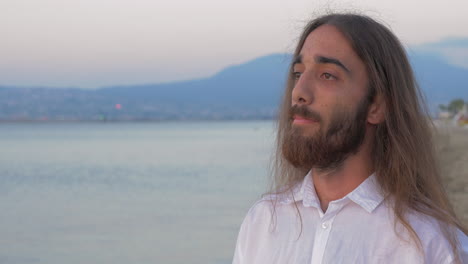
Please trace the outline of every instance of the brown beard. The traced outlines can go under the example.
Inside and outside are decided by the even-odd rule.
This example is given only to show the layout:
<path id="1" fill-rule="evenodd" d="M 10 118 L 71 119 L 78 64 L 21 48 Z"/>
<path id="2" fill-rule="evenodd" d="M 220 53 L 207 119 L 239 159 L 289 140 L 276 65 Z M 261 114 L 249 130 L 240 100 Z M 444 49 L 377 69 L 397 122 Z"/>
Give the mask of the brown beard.
<path id="1" fill-rule="evenodd" d="M 370 102 L 365 97 L 359 104 L 355 113 L 341 107 L 336 109 L 332 114 L 328 128 L 324 131 L 322 119 L 318 113 L 311 111 L 304 106 L 293 106 L 290 110 L 290 122 L 283 142 L 282 149 L 283 156 L 296 168 L 307 169 L 316 168 L 320 170 L 333 170 L 339 168 L 350 155 L 356 154 L 363 142 L 365 137 L 368 109 Z M 314 135 L 308 136 L 304 135 L 302 127 L 292 126 L 293 115 L 298 115 L 316 120 L 321 127 Z"/>

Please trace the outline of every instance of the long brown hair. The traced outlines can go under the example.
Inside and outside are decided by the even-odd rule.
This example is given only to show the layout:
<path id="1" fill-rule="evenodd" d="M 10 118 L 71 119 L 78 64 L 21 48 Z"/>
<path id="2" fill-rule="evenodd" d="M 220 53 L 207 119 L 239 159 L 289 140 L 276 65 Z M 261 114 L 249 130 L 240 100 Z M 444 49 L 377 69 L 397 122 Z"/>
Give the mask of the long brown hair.
<path id="1" fill-rule="evenodd" d="M 377 179 L 385 195 L 390 195 L 394 201 L 393 206 L 395 217 L 410 233 L 417 245 L 421 250 L 421 241 L 409 223 L 407 213 L 412 210 L 435 218 L 440 224 L 440 228 L 451 245 L 456 256 L 458 256 L 459 248 L 455 227 L 467 234 L 467 230 L 457 218 L 444 190 L 435 156 L 432 134 L 433 129 L 425 103 L 404 49 L 397 37 L 386 27 L 368 16 L 353 14 L 329 14 L 315 19 L 308 23 L 299 39 L 293 58 L 299 54 L 308 35 L 319 26 L 327 24 L 334 26 L 348 39 L 356 53 L 367 67 L 371 95 L 379 95 L 383 97 L 386 107 L 386 120 L 377 126 L 374 140 L 373 159 Z M 282 155 L 282 147 L 290 121 L 289 116 L 294 79 L 292 64 L 288 74 L 285 92 L 279 114 L 276 151 L 274 159 L 273 170 L 274 177 L 272 185 L 272 193 L 290 192 L 307 174 L 307 170 L 294 168 Z"/>

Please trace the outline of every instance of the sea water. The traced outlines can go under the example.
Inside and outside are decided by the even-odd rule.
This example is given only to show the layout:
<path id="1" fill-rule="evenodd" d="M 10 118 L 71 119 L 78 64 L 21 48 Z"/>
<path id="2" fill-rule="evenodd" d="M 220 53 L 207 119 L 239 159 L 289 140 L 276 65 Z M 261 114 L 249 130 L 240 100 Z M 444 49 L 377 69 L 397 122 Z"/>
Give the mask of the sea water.
<path id="1" fill-rule="evenodd" d="M 0 123 L 0 263 L 45 263 L 49 264 L 98 263 L 231 263 L 239 227 L 249 207 L 268 189 L 268 168 L 274 141 L 274 123 L 270 121 L 250 121 L 246 122 L 172 122 L 148 123 Z"/>

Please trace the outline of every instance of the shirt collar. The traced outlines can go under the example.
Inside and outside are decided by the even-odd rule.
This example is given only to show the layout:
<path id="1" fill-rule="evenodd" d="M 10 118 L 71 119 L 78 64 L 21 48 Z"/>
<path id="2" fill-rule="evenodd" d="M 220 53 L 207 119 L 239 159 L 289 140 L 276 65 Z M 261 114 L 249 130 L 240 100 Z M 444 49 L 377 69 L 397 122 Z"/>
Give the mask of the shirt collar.
<path id="1" fill-rule="evenodd" d="M 358 186 L 357 188 L 347 195 L 351 200 L 362 207 L 368 212 L 370 213 L 377 208 L 384 199 L 384 196 L 380 187 L 377 181 L 375 173 L 374 173 Z"/>
<path id="2" fill-rule="evenodd" d="M 375 173 L 373 173 L 355 189 L 340 200 L 345 200 L 349 199 L 360 206 L 368 212 L 371 213 L 384 199 L 381 189 L 377 181 Z M 311 172 L 311 170 L 304 178 L 302 184 L 296 186 L 289 194 L 278 196 L 280 203 L 286 204 L 294 202 L 301 201 L 306 208 L 312 206 L 320 209 L 320 202 L 316 193 Z"/>

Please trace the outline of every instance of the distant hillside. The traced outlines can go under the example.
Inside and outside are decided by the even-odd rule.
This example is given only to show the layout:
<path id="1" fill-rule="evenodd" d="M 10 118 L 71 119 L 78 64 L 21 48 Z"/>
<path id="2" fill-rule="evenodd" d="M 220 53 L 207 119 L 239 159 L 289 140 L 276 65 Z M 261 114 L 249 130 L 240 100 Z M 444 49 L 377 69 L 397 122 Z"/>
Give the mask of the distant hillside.
<path id="1" fill-rule="evenodd" d="M 16 88 L 0 87 L 0 120 L 167 120 L 198 119 L 259 119 L 274 118 L 285 82 L 287 69 L 290 59 L 289 54 L 274 54 L 255 59 L 244 64 L 231 66 L 208 78 L 188 81 L 158 84 L 107 87 L 95 90 L 32 88 Z M 445 103 L 456 97 L 468 99 L 468 69 L 451 65 L 440 55 L 425 51 L 411 50 L 410 57 L 421 86 L 433 110 L 438 103 Z"/>
<path id="2" fill-rule="evenodd" d="M 449 64 L 440 56 L 421 52 L 412 54 L 411 61 L 420 86 L 426 96 L 428 104 L 432 106 L 435 106 L 441 103 L 445 103 L 457 97 L 468 99 L 468 69 Z"/>
<path id="3" fill-rule="evenodd" d="M 185 105 L 195 106 L 198 105 L 208 105 L 216 107 L 245 107 L 250 108 L 267 107 L 271 107 L 273 103 L 277 103 L 281 89 L 283 86 L 290 57 L 288 54 L 275 54 L 255 59 L 244 64 L 231 66 L 226 68 L 209 78 L 189 81 L 169 83 L 134 86 L 128 86 L 108 87 L 98 90 L 97 93 L 104 96 L 120 96 L 130 99 L 148 101 L 155 103 Z"/>
<path id="4" fill-rule="evenodd" d="M 468 69 L 468 38 L 461 38 L 450 38 L 444 39 L 440 41 L 422 44 L 414 47 L 415 50 L 429 54 L 438 55 L 444 58 L 444 60 L 451 64 L 463 67 Z"/>

